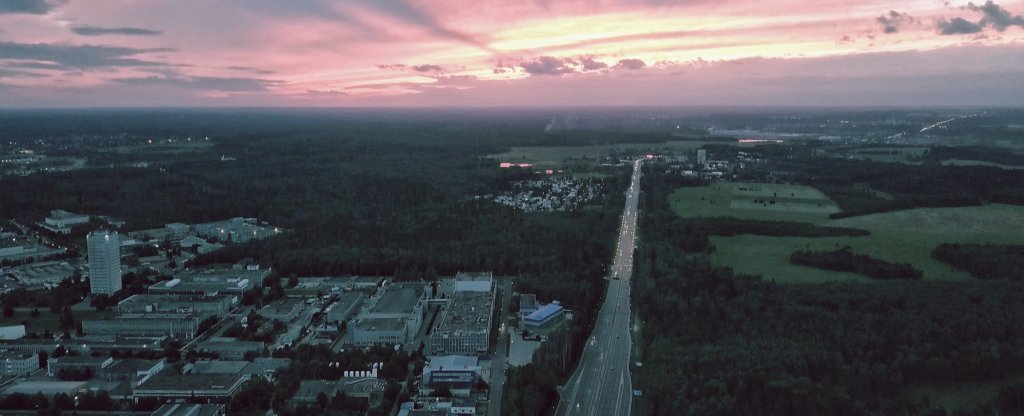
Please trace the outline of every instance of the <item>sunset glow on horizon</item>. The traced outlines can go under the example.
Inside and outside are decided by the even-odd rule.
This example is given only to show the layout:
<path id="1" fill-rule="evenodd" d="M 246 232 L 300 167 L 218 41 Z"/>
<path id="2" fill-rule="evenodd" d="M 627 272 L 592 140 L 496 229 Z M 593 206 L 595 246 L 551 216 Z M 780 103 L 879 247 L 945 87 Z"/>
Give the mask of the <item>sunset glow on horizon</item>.
<path id="1" fill-rule="evenodd" d="M 856 1 L 624 1 L 398 1 L 179 1 L 171 2 L 112 0 L 99 3 L 80 0 L 20 0 L 0 3 L 0 107 L 255 105 L 304 106 L 585 105 L 772 105 L 917 104 L 994 105 L 1020 105 L 1024 81 L 1024 2 Z M 914 92 L 914 98 L 898 96 L 899 92 Z"/>

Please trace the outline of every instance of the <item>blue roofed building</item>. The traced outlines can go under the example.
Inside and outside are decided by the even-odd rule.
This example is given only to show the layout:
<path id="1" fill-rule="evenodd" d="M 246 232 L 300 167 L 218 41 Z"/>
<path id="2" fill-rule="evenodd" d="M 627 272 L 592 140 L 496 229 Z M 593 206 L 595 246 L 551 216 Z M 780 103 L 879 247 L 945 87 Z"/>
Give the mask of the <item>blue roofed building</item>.
<path id="1" fill-rule="evenodd" d="M 559 322 L 564 314 L 564 308 L 556 302 L 552 302 L 539 308 L 535 311 L 524 317 L 521 322 L 524 329 L 536 329 L 543 328 L 553 323 Z"/>

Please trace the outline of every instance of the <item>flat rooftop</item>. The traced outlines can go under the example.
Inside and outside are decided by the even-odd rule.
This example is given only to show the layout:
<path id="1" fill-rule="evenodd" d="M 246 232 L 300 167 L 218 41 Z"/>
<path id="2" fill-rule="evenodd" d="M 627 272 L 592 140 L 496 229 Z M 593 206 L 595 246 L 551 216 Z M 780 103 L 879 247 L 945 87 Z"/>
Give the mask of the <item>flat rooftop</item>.
<path id="1" fill-rule="evenodd" d="M 485 332 L 489 331 L 492 312 L 491 308 L 493 304 L 493 292 L 456 292 L 445 312 L 442 322 L 435 331 L 439 333 L 454 333 Z"/>
<path id="2" fill-rule="evenodd" d="M 493 272 L 458 272 L 455 278 L 456 281 L 488 281 L 493 279 Z"/>
<path id="3" fill-rule="evenodd" d="M 85 386 L 88 382 L 80 381 L 29 381 L 21 381 L 3 390 L 3 395 L 8 395 L 20 393 L 32 396 L 41 392 L 44 396 L 49 397 L 59 393 L 65 393 L 72 394 Z"/>
<path id="4" fill-rule="evenodd" d="M 242 380 L 244 376 L 240 374 L 201 374 L 175 375 L 164 373 L 160 373 L 145 382 L 136 388 L 136 391 L 142 390 L 149 391 L 159 390 L 166 391 L 170 390 L 175 391 L 200 390 L 225 390 L 229 389 Z"/>
<path id="5" fill-rule="evenodd" d="M 367 318 L 365 319 L 360 319 L 355 321 L 355 327 L 361 330 L 370 331 L 395 331 L 402 330 L 406 325 L 404 319 L 398 318 Z"/>
<path id="6" fill-rule="evenodd" d="M 418 300 L 424 292 L 425 284 L 419 283 L 396 283 L 386 287 L 383 295 L 377 303 L 371 310 L 372 313 L 412 313 Z"/>
<path id="7" fill-rule="evenodd" d="M 249 270 L 247 269 L 219 268 L 215 269 L 185 270 L 175 275 L 176 278 L 184 280 L 203 281 L 209 281 L 235 279 L 257 278 L 257 280 L 270 273 L 270 269 Z"/>
<path id="8" fill-rule="evenodd" d="M 232 361 L 210 360 L 201 360 L 194 363 L 191 372 L 194 374 L 238 374 L 250 363 L 247 361 Z"/>

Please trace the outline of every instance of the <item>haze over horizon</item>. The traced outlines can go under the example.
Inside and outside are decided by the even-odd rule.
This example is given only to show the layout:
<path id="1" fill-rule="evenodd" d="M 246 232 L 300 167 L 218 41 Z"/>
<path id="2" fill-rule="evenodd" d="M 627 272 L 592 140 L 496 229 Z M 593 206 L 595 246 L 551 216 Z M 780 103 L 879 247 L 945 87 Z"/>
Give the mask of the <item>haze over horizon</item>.
<path id="1" fill-rule="evenodd" d="M 195 106 L 320 106 L 359 107 L 711 105 L 722 106 L 1011 106 L 1024 104 L 1024 1 L 828 1 L 766 0 L 757 2 L 704 0 L 514 1 L 478 0 L 425 1 L 409 0 L 280 2 L 272 0 L 147 2 L 112 0 L 98 4 L 81 0 L 11 0 L 0 3 L 0 107 Z"/>

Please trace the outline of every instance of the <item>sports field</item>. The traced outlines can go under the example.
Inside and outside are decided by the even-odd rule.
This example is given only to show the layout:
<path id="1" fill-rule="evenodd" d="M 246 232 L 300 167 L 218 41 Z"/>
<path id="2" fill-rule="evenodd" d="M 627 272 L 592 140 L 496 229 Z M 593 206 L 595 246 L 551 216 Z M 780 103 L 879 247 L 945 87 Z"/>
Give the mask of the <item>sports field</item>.
<path id="1" fill-rule="evenodd" d="M 747 235 L 732 237 L 711 237 L 715 250 L 711 257 L 715 264 L 731 267 L 738 272 L 757 275 L 782 283 L 811 283 L 852 280 L 870 282 L 871 278 L 851 273 L 838 273 L 789 264 L 789 257 L 792 252 L 802 249 L 827 250 L 850 246 L 854 252 L 897 263 L 909 263 L 923 271 L 925 279 L 940 280 L 971 279 L 969 275 L 931 258 L 931 252 L 939 244 L 948 242 L 1014 244 L 1024 244 L 1024 233 L 1009 230 L 1024 230 L 1024 206 L 993 204 L 978 207 L 924 208 L 862 216 L 831 221 L 825 213 L 767 210 L 763 207 L 751 209 L 737 207 L 733 204 L 715 204 L 685 203 L 701 197 L 731 200 L 736 193 L 731 189 L 742 186 L 749 189 L 749 184 L 721 183 L 702 188 L 682 188 L 670 196 L 670 202 L 677 213 L 686 217 L 705 216 L 729 216 L 754 219 L 800 221 L 821 225 L 865 229 L 873 234 L 865 237 L 804 238 L 800 237 L 770 237 Z M 794 196 L 804 196 L 802 204 L 817 204 L 813 188 L 798 187 L 792 191 Z M 777 185 L 761 185 L 775 187 L 772 191 L 789 189 Z M 823 205 L 832 202 L 825 198 Z"/>

